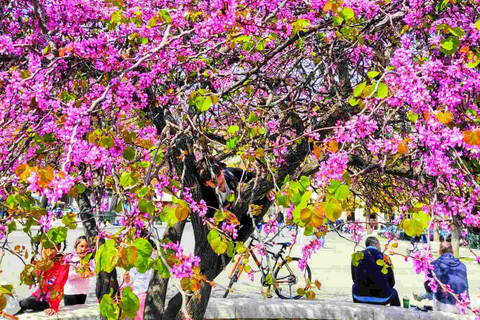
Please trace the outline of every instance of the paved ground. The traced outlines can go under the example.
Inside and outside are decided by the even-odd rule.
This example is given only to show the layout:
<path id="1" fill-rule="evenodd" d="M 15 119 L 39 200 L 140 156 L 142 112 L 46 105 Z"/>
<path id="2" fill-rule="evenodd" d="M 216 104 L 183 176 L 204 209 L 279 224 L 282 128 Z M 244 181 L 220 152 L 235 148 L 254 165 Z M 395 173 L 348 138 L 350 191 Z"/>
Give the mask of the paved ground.
<path id="1" fill-rule="evenodd" d="M 328 234 L 326 238 L 326 248 L 321 250 L 309 261 L 309 265 L 312 270 L 312 280 L 319 280 L 322 284 L 321 291 L 317 293 L 316 299 L 324 301 L 351 301 L 351 290 L 352 282 L 350 270 L 350 261 L 354 245 L 334 234 Z M 415 274 L 411 262 L 405 262 L 403 257 L 392 256 L 396 281 L 396 288 L 401 296 L 423 290 L 423 276 Z M 23 268 L 23 263 L 17 258 L 7 253 L 3 260 L 2 266 L 3 272 L 0 276 L 0 283 L 7 283 L 14 284 L 19 297 L 25 297 L 30 293 L 27 286 L 19 286 L 19 275 Z M 234 291 L 227 299 L 244 298 L 261 298 L 263 288 L 260 284 L 258 274 L 255 274 L 254 282 L 249 281 L 247 276 L 243 275 L 238 283 L 233 287 Z M 471 298 L 477 298 L 480 294 L 480 266 L 475 265 L 471 262 L 465 262 L 468 272 Z M 225 272 L 220 275 L 217 279 L 218 286 L 213 290 L 213 297 L 221 297 L 228 282 L 228 274 L 234 265 L 230 264 Z M 190 224 L 187 224 L 184 237 L 182 243 L 185 247 L 187 253 L 193 251 L 193 232 Z M 21 232 L 16 231 L 10 237 L 11 243 L 27 245 L 27 237 Z M 80 227 L 78 230 L 70 231 L 68 238 L 68 250 L 72 249 L 74 239 L 83 233 Z M 400 240 L 398 251 L 404 254 L 409 243 Z M 91 281 L 91 292 L 87 302 L 95 302 L 94 291 L 94 281 Z M 461 248 L 461 256 L 472 256 L 466 249 Z M 169 296 L 174 293 L 175 289 L 171 287 Z M 273 299 L 279 299 L 274 293 Z M 383 245 L 385 240 L 380 239 Z M 285 241 L 290 239 L 286 236 Z M 291 254 L 297 256 L 299 254 Z"/>

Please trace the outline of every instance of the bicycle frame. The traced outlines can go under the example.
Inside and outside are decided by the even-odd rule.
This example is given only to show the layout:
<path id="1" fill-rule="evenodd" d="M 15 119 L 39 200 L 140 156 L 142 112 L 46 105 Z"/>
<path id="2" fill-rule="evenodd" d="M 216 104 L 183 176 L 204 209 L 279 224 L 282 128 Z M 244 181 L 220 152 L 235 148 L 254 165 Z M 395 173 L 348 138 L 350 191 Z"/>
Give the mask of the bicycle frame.
<path id="1" fill-rule="evenodd" d="M 237 281 L 241 275 L 244 270 L 244 265 L 243 261 L 251 255 L 256 265 L 262 273 L 262 279 L 265 279 L 268 274 L 264 270 L 254 252 L 252 247 L 253 243 L 253 238 L 249 245 L 246 249 L 244 254 L 240 255 L 235 264 L 228 278 L 231 279 L 235 273 L 238 267 L 239 269 L 237 277 Z M 277 264 L 280 259 L 283 263 L 286 259 L 283 258 L 283 252 L 286 247 L 284 245 L 277 254 L 268 250 L 264 250 L 274 258 L 274 266 L 271 271 L 272 271 L 272 276 L 277 266 L 278 268 Z M 287 264 L 287 268 L 290 274 L 293 275 L 293 272 Z M 280 281 L 279 282 L 277 278 L 277 283 L 288 283 L 288 280 L 284 281 Z M 277 287 L 276 283 L 273 283 L 275 289 Z"/>

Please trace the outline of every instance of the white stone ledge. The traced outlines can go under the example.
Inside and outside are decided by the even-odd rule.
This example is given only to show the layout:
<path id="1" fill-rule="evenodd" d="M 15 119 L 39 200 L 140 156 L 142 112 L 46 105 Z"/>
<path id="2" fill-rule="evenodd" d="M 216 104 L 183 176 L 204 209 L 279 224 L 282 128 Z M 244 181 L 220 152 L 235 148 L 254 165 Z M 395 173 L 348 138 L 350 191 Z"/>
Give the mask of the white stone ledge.
<path id="1" fill-rule="evenodd" d="M 312 319 L 331 320 L 335 319 L 344 320 L 398 320 L 409 319 L 422 320 L 427 319 L 444 320 L 465 319 L 469 317 L 434 311 L 424 312 L 398 307 L 389 307 L 360 304 L 349 302 L 326 302 L 319 300 L 308 301 L 308 300 L 250 299 L 239 298 L 223 299 L 211 299 L 204 319 Z M 63 307 L 59 310 L 58 319 L 83 320 L 92 320 L 100 319 L 98 303 Z M 19 316 L 19 320 L 33 320 L 56 319 L 56 317 L 50 317 L 41 312 L 35 313 L 26 313 Z"/>

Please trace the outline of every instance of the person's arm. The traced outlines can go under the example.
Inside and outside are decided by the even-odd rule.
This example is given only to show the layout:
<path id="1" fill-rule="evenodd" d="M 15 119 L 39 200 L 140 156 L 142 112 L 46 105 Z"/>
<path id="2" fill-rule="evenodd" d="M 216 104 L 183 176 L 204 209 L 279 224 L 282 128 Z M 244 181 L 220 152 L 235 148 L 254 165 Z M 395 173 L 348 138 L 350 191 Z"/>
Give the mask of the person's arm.
<path id="1" fill-rule="evenodd" d="M 392 266 L 393 268 L 393 263 L 388 269 L 388 281 L 391 289 L 392 288 L 395 286 L 395 281 L 394 272 Z"/>
<path id="2" fill-rule="evenodd" d="M 351 274 L 353 282 L 354 284 L 356 280 L 356 273 L 355 275 L 356 269 L 356 268 L 351 261 Z"/>
<path id="3" fill-rule="evenodd" d="M 68 273 L 68 277 L 67 281 L 74 281 L 82 279 L 82 274 L 78 273 L 74 265 L 70 265 L 69 271 Z"/>
<path id="4" fill-rule="evenodd" d="M 251 180 L 255 178 L 255 174 L 252 173 L 242 169 L 229 167 L 224 169 L 229 171 L 237 178 L 238 182 L 243 183 L 247 183 Z"/>

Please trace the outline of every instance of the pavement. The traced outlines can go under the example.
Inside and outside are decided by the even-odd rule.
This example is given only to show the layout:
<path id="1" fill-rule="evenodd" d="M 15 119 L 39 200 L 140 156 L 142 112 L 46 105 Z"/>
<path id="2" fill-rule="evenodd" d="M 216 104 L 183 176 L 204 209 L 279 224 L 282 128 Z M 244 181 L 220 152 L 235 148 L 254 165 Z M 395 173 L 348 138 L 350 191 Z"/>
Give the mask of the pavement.
<path id="1" fill-rule="evenodd" d="M 354 249 L 354 244 L 341 237 L 349 238 L 348 234 L 339 235 L 329 233 L 326 237 L 326 247 L 315 254 L 308 263 L 312 271 L 312 281 L 318 280 L 322 283 L 321 290 L 316 290 L 316 296 L 313 303 L 324 305 L 334 305 L 339 303 L 348 305 L 352 302 L 351 293 L 352 281 L 350 267 L 351 255 Z M 259 274 L 255 273 L 253 282 L 244 274 L 237 283 L 233 286 L 233 290 L 226 299 L 222 298 L 229 281 L 228 277 L 234 264 L 229 264 L 224 272 L 217 277 L 216 286 L 212 291 L 210 305 L 216 305 L 229 304 L 236 305 L 241 301 L 252 299 L 263 304 L 284 304 L 287 300 L 280 300 L 274 293 L 271 299 L 263 299 L 265 288 L 261 286 Z M 396 281 L 395 287 L 401 296 L 408 295 L 412 304 L 413 299 L 412 292 L 423 292 L 423 275 L 416 275 L 411 261 L 406 262 L 402 255 L 392 255 L 392 259 Z M 21 298 L 28 296 L 30 292 L 28 287 L 19 285 L 19 275 L 23 268 L 23 263 L 17 258 L 7 253 L 3 260 L 3 272 L 0 276 L 0 283 L 9 283 L 15 286 L 17 295 Z M 472 262 L 465 262 L 469 276 L 470 296 L 473 302 L 480 296 L 480 278 L 479 265 Z M 182 242 L 185 248 L 185 253 L 192 252 L 194 247 L 193 232 L 191 224 L 187 224 Z M 68 232 L 67 245 L 67 252 L 72 250 L 74 240 L 83 233 L 82 227 Z M 14 244 L 28 245 L 28 240 L 23 232 L 14 231 L 9 239 Z M 90 292 L 87 299 L 87 304 L 96 304 L 96 298 L 94 294 L 95 280 L 90 281 Z M 399 241 L 399 246 L 395 251 L 403 255 L 410 243 L 405 241 Z M 462 247 L 461 256 L 474 257 L 467 249 Z M 170 286 L 168 292 L 168 298 L 176 294 L 176 289 Z M 302 297 L 302 300 L 291 301 L 287 303 L 304 303 L 311 303 Z M 290 241 L 290 236 L 285 232 L 285 236 L 276 241 Z M 294 247 L 291 256 L 298 256 L 299 249 Z M 386 239 L 379 239 L 382 246 L 386 243 Z M 159 226 L 160 235 L 166 226 Z M 124 274 L 119 268 L 119 278 Z M 113 227 L 110 231 L 114 232 L 119 228 Z M 422 303 L 415 304 L 423 307 Z M 306 237 L 304 243 L 309 242 Z M 432 246 L 435 254 L 435 245 Z M 257 268 L 252 265 L 253 269 Z"/>

